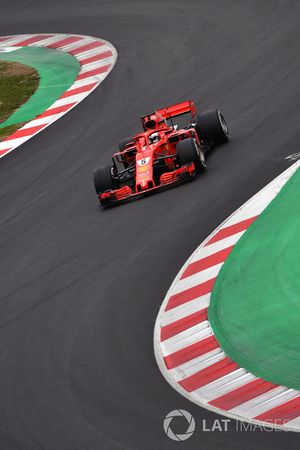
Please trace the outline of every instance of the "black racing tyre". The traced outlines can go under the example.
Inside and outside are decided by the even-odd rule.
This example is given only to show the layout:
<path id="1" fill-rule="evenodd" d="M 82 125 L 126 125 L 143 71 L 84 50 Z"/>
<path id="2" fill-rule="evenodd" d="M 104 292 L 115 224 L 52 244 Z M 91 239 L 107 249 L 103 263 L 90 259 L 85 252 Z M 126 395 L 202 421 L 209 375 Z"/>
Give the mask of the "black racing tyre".
<path id="1" fill-rule="evenodd" d="M 196 128 L 199 138 L 204 141 L 209 142 L 214 142 L 215 145 L 219 145 L 224 143 L 229 140 L 229 134 L 228 127 L 224 118 L 223 114 L 218 110 L 210 110 L 197 115 L 195 119 L 196 123 Z"/>
<path id="2" fill-rule="evenodd" d="M 188 163 L 194 162 L 195 166 L 197 172 L 203 172 L 206 168 L 204 157 L 204 155 L 196 141 L 191 138 L 182 140 L 176 145 L 177 157 L 180 165 L 190 164 Z"/>
<path id="3" fill-rule="evenodd" d="M 101 167 L 94 170 L 94 184 L 97 195 L 105 191 L 114 189 L 115 187 L 115 183 L 112 176 L 112 169 L 110 165 L 106 165 Z"/>
<path id="4" fill-rule="evenodd" d="M 129 143 L 133 143 L 133 139 L 131 136 L 130 138 L 126 138 L 122 140 L 119 144 L 119 151 L 122 152 L 126 147 Z"/>

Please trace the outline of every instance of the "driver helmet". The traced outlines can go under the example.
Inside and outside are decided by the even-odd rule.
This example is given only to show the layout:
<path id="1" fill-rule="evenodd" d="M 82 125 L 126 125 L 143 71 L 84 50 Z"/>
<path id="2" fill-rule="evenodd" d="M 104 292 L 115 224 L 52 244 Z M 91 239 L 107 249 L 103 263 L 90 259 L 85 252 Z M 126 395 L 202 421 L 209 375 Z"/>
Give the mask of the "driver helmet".
<path id="1" fill-rule="evenodd" d="M 159 141 L 160 140 L 160 136 L 158 132 L 154 132 L 156 133 L 152 133 L 149 137 L 149 144 L 153 144 Z"/>

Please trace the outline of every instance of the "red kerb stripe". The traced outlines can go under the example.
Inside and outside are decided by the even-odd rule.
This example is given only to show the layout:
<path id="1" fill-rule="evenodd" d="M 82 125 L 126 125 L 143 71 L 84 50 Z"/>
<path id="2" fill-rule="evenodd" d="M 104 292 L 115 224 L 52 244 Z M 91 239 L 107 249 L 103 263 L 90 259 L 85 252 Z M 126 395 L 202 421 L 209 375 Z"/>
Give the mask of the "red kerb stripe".
<path id="1" fill-rule="evenodd" d="M 220 229 L 205 245 L 206 246 L 225 238 L 240 232 L 248 228 L 257 217 L 258 216 L 254 216 L 254 217 L 244 220 L 232 225 Z"/>
<path id="2" fill-rule="evenodd" d="M 160 337 L 161 341 L 163 341 L 196 325 L 206 320 L 207 320 L 208 316 L 207 311 L 207 307 L 201 310 L 187 316 L 161 328 L 161 332 Z"/>
<path id="3" fill-rule="evenodd" d="M 238 369 L 239 366 L 231 360 L 226 357 L 225 358 L 198 372 L 180 381 L 179 383 L 186 391 L 191 392 L 212 382 L 220 378 L 233 371 Z"/>
<path id="4" fill-rule="evenodd" d="M 47 47 L 53 48 L 57 48 L 68 45 L 74 42 L 76 42 L 83 39 L 82 37 L 75 36 L 71 36 L 51 44 L 47 45 Z"/>
<path id="5" fill-rule="evenodd" d="M 74 102 L 62 106 L 46 110 L 46 111 L 37 117 L 38 118 L 47 117 L 53 115 L 58 114 L 62 112 L 68 111 L 70 108 L 76 104 L 76 102 Z"/>
<path id="6" fill-rule="evenodd" d="M 77 80 L 83 79 L 96 75 L 103 73 L 108 71 L 108 70 L 111 66 L 111 64 L 109 64 L 104 66 L 103 66 L 99 68 L 94 69 L 86 72 L 81 73 L 77 78 Z"/>
<path id="7" fill-rule="evenodd" d="M 277 387 L 277 385 L 271 383 L 259 378 L 251 381 L 243 385 L 226 394 L 215 399 L 208 403 L 214 406 L 222 409 L 227 410 L 231 409 L 256 397 L 265 393 Z"/>
<path id="8" fill-rule="evenodd" d="M 95 55 L 88 58 L 84 59 L 80 61 L 81 65 L 89 64 L 96 61 L 113 56 L 113 55 L 112 51 L 108 50 L 108 51 L 98 54 Z"/>
<path id="9" fill-rule="evenodd" d="M 300 416 L 300 396 L 295 398 L 288 401 L 261 414 L 255 417 L 256 420 L 260 420 L 278 424 L 282 425 L 283 424 L 296 418 Z"/>
<path id="10" fill-rule="evenodd" d="M 205 282 L 192 287 L 171 296 L 165 309 L 167 311 L 192 300 L 196 298 L 207 294 L 211 292 L 214 284 L 216 280 L 216 277 Z"/>
<path id="11" fill-rule="evenodd" d="M 0 156 L 2 156 L 11 150 L 11 148 L 7 148 L 9 149 L 0 150 Z"/>
<path id="12" fill-rule="evenodd" d="M 41 35 L 43 34 L 35 36 L 34 36 L 19 42 L 14 44 L 16 46 L 26 46 L 44 39 L 49 38 L 54 36 L 52 35 Z"/>
<path id="13" fill-rule="evenodd" d="M 24 129 L 17 130 L 17 131 L 8 137 L 7 137 L 5 141 L 9 141 L 10 140 L 24 137 L 29 136 L 34 134 L 46 126 L 46 124 L 44 124 L 42 125 L 36 126 Z"/>
<path id="14" fill-rule="evenodd" d="M 93 42 L 83 45 L 74 49 L 69 52 L 70 54 L 75 55 L 92 49 L 95 48 L 99 47 L 104 45 L 104 42 L 94 41 Z"/>
<path id="15" fill-rule="evenodd" d="M 214 336 L 210 336 L 201 340 L 167 356 L 164 359 L 166 365 L 169 370 L 172 369 L 197 357 L 205 354 L 219 347 L 217 342 Z"/>
<path id="16" fill-rule="evenodd" d="M 206 257 L 190 264 L 183 273 L 181 277 L 181 279 L 183 279 L 208 268 L 221 263 L 224 262 L 234 246 L 231 246 L 224 249 Z"/>
<path id="17" fill-rule="evenodd" d="M 60 98 L 60 99 L 68 97 L 92 90 L 98 83 L 92 83 L 87 85 L 86 85 L 76 88 L 66 91 Z"/>

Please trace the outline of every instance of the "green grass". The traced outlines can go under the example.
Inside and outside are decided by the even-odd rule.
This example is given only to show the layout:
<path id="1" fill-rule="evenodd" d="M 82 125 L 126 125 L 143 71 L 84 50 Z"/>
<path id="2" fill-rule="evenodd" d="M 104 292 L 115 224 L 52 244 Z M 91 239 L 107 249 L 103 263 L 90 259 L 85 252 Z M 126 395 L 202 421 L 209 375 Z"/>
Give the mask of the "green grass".
<path id="1" fill-rule="evenodd" d="M 26 123 L 19 123 L 21 124 L 17 124 L 9 126 L 2 128 L 0 128 L 0 142 L 5 139 L 16 131 L 24 125 Z"/>
<path id="2" fill-rule="evenodd" d="M 39 83 L 39 76 L 36 70 L 25 65 L 15 62 L 0 61 L 0 141 L 7 137 L 23 125 L 23 123 L 9 126 L 1 128 L 1 124 L 15 111 L 31 97 L 38 87 Z"/>

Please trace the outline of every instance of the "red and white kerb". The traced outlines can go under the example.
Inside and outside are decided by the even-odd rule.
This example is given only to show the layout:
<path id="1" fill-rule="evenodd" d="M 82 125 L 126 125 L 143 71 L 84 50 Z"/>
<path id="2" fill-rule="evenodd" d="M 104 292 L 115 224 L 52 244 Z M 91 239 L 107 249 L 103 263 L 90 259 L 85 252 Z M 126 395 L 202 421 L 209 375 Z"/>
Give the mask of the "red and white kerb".
<path id="1" fill-rule="evenodd" d="M 112 69 L 117 59 L 117 52 L 113 45 L 104 40 L 88 36 L 63 34 L 31 34 L 27 35 L 21 35 L 0 37 L 0 48 L 5 48 L 31 46 L 35 46 L 56 49 L 66 52 L 78 59 L 81 66 L 80 71 L 72 86 L 56 101 L 44 112 L 11 135 L 0 143 L 0 158 L 4 156 L 57 120 L 73 108 L 92 92 L 106 77 Z"/>
<path id="2" fill-rule="evenodd" d="M 245 421 L 300 432 L 300 391 L 273 384 L 250 373 L 228 357 L 219 345 L 208 320 L 208 308 L 213 287 L 221 268 L 234 246 L 250 225 L 257 218 L 299 167 L 298 161 L 258 193 L 232 215 L 205 240 L 192 255 L 178 274 L 166 296 L 157 317 L 154 334 L 154 345 L 157 362 L 161 371 L 168 382 L 180 393 L 195 403 L 226 416 Z"/>

